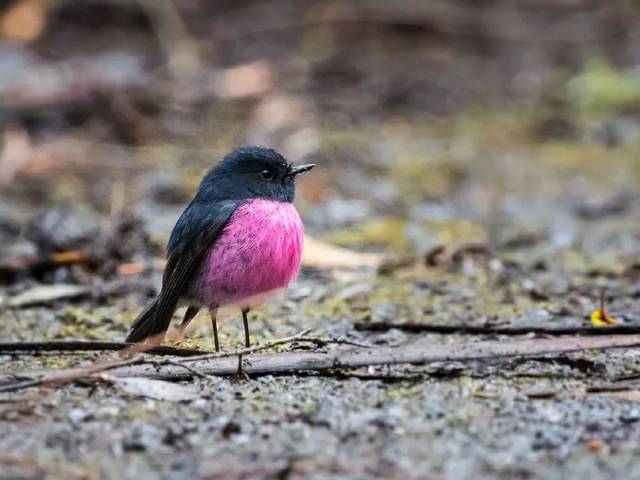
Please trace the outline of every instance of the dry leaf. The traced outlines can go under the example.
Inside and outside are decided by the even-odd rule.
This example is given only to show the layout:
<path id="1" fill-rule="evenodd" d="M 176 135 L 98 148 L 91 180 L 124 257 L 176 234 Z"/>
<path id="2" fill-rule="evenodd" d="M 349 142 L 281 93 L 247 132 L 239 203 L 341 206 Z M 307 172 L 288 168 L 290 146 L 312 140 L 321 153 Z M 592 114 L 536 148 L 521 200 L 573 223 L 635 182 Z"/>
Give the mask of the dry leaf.
<path id="1" fill-rule="evenodd" d="M 131 262 L 127 263 L 123 263 L 118 266 L 117 269 L 118 274 L 123 275 L 132 275 L 136 274 L 143 273 L 145 269 L 145 264 L 142 262 Z"/>
<path id="2" fill-rule="evenodd" d="M 598 326 L 606 326 L 615 325 L 619 323 L 617 320 L 609 316 L 605 310 L 601 308 L 596 309 L 591 315 L 591 321 L 593 325 Z"/>
<path id="3" fill-rule="evenodd" d="M 357 268 L 366 267 L 377 268 L 382 265 L 385 259 L 384 255 L 369 253 L 363 253 L 337 246 L 305 236 L 302 263 L 303 266 L 322 268 Z"/>
<path id="4" fill-rule="evenodd" d="M 51 257 L 53 262 L 59 264 L 71 264 L 89 261 L 91 258 L 87 253 L 79 251 L 66 251 L 62 252 L 53 253 Z"/>
<path id="5" fill-rule="evenodd" d="M 193 400 L 201 397 L 199 389 L 194 385 L 185 385 L 159 380 L 135 377 L 128 377 L 126 378 L 108 378 L 114 385 L 127 394 L 160 400 L 180 402 Z"/>
<path id="6" fill-rule="evenodd" d="M 226 69 L 221 72 L 218 77 L 216 83 L 216 90 L 219 95 L 224 98 L 236 98 L 253 97 L 258 96 L 268 91 L 273 86 L 273 72 L 270 64 L 263 61 L 258 61 Z"/>
<path id="7" fill-rule="evenodd" d="M 25 42 L 33 41 L 39 37 L 44 29 L 46 18 L 46 10 L 42 0 L 20 0 L 10 7 L 0 19 L 0 35 L 5 38 L 18 41 Z"/>
<path id="8" fill-rule="evenodd" d="M 11 183 L 16 174 L 22 170 L 28 163 L 34 159 L 34 152 L 27 131 L 20 129 L 8 129 L 3 136 L 3 147 L 0 153 L 0 165 L 2 165 L 2 169 L 0 169 L 0 185 L 7 185 Z"/>
<path id="9" fill-rule="evenodd" d="M 592 439 L 591 439 L 587 442 L 586 446 L 589 451 L 596 452 L 600 450 L 601 450 L 604 445 L 604 444 L 601 439 L 594 438 Z"/>
<path id="10" fill-rule="evenodd" d="M 10 297 L 7 302 L 7 306 L 16 308 L 21 307 L 52 302 L 57 300 L 73 298 L 86 295 L 90 293 L 90 288 L 86 286 L 71 284 L 56 284 L 52 285 L 44 285 L 35 287 L 27 290 L 17 295 Z"/>
<path id="11" fill-rule="evenodd" d="M 617 320 L 607 314 L 605 307 L 605 295 L 603 291 L 600 298 L 600 307 L 594 311 L 592 313 L 590 317 L 592 324 L 599 327 L 614 325 L 619 324 Z"/>

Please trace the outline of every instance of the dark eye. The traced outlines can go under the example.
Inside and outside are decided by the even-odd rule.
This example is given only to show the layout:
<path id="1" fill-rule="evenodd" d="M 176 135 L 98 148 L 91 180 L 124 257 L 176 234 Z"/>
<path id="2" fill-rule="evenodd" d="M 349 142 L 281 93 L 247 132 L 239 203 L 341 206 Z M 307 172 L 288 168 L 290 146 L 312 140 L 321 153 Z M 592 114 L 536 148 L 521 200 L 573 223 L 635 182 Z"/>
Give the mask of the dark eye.
<path id="1" fill-rule="evenodd" d="M 260 174 L 264 180 L 269 180 L 273 178 L 273 173 L 271 170 L 267 169 L 264 170 L 260 172 Z"/>

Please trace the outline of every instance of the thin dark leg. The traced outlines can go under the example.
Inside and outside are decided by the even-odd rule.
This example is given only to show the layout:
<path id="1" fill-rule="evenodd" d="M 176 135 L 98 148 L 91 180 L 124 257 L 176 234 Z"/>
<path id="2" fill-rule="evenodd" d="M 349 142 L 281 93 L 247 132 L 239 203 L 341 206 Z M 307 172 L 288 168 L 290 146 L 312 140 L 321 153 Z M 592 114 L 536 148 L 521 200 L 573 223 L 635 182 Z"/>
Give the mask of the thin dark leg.
<path id="1" fill-rule="evenodd" d="M 242 314 L 244 327 L 245 341 L 245 346 L 246 348 L 250 347 L 250 340 L 248 323 L 248 319 L 247 317 L 249 310 L 248 308 L 242 310 Z"/>
<path id="2" fill-rule="evenodd" d="M 182 331 L 186 328 L 191 321 L 199 311 L 199 308 L 194 306 L 189 306 L 186 311 L 183 320 L 180 325 L 179 329 Z"/>
<path id="3" fill-rule="evenodd" d="M 214 345 L 215 351 L 218 352 L 220 351 L 217 326 L 217 309 L 210 309 L 210 313 L 213 333 Z"/>

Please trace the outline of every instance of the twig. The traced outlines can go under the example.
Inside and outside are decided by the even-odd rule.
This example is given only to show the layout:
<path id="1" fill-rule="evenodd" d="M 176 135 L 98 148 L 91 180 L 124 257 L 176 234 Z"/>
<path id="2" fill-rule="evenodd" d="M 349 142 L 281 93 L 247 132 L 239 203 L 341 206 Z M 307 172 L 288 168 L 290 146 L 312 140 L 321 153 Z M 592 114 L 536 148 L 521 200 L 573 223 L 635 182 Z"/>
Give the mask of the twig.
<path id="1" fill-rule="evenodd" d="M 587 326 L 567 327 L 548 327 L 536 326 L 502 327 L 434 324 L 381 322 L 373 322 L 369 323 L 358 323 L 354 325 L 356 330 L 365 331 L 385 332 L 394 329 L 412 333 L 470 334 L 503 335 L 525 335 L 531 333 L 554 335 L 588 335 L 592 336 L 609 335 L 631 335 L 640 334 L 640 325 L 618 325 L 602 327 Z"/>
<path id="2" fill-rule="evenodd" d="M 355 349 L 321 352 L 286 352 L 274 354 L 252 355 L 250 363 L 243 364 L 243 370 L 249 375 L 274 374 L 294 374 L 303 371 L 320 371 L 338 368 L 356 368 L 368 366 L 395 364 L 423 364 L 437 362 L 466 361 L 515 357 L 528 357 L 549 354 L 567 353 L 581 350 L 640 347 L 640 335 L 613 335 L 605 337 L 576 337 L 543 339 L 531 339 L 508 342 L 495 341 L 426 346 L 422 345 L 405 345 L 393 348 Z M 130 367 L 114 369 L 111 373 L 116 376 L 137 376 L 173 380 L 186 378 L 183 371 L 173 365 L 156 371 L 144 365 L 135 365 Z M 206 375 L 234 375 L 237 371 L 237 364 L 234 358 L 207 358 L 191 363 L 190 359 L 184 359 L 179 362 L 189 361 L 190 365 Z"/>
<path id="3" fill-rule="evenodd" d="M 83 368 L 77 368 L 61 369 L 52 373 L 46 371 L 40 378 L 1 385 L 0 386 L 0 393 L 15 391 L 33 387 L 48 386 L 56 386 L 63 385 L 82 378 L 87 378 L 98 373 L 117 368 L 125 368 L 143 362 L 152 363 L 144 360 L 142 357 L 135 357 L 130 359 L 119 361 L 113 361 L 97 363 Z"/>
<path id="4" fill-rule="evenodd" d="M 333 337 L 324 338 L 318 337 L 304 337 L 297 340 L 303 342 L 309 342 L 314 344 L 319 347 L 326 346 L 330 344 L 336 344 L 352 346 L 362 348 L 376 348 L 376 345 L 364 343 L 356 342 L 345 338 Z"/>
<path id="5" fill-rule="evenodd" d="M 21 390 L 27 388 L 52 385 L 57 386 L 66 384 L 84 378 L 88 378 L 98 373 L 113 369 L 126 367 L 141 363 L 144 363 L 158 367 L 164 366 L 178 368 L 187 371 L 194 376 L 207 377 L 211 375 L 191 365 L 185 365 L 178 359 L 169 359 L 165 361 L 146 360 L 139 356 L 124 360 L 97 363 L 85 368 L 79 368 L 63 369 L 52 373 L 46 372 L 41 374 L 39 378 L 12 383 L 0 386 L 0 393 Z M 264 350 L 279 345 L 293 342 L 302 338 L 312 330 L 308 329 L 297 334 L 268 342 L 264 344 L 231 352 L 214 353 L 195 356 L 190 358 L 202 360 L 212 358 L 239 356 Z M 147 349 L 148 345 L 142 344 L 131 344 L 115 342 L 110 342 L 114 345 L 119 345 L 118 351 L 125 354 L 154 353 L 158 349 L 164 349 L 173 347 L 154 347 Z"/>
<path id="6" fill-rule="evenodd" d="M 407 345 L 396 347 L 340 350 L 325 352 L 288 352 L 254 355 L 243 367 L 243 371 L 250 375 L 273 374 L 293 374 L 303 371 L 323 371 L 338 368 L 357 368 L 367 366 L 398 364 L 424 364 L 436 362 L 466 361 L 515 357 L 529 357 L 550 354 L 560 354 L 584 350 L 598 350 L 627 347 L 640 347 L 640 335 L 609 335 L 605 336 L 529 339 L 510 342 L 493 341 L 429 346 L 421 345 Z M 216 376 L 237 374 L 238 369 L 236 357 L 260 351 L 278 345 L 304 339 L 309 329 L 298 334 L 253 347 L 232 352 L 218 353 L 161 362 L 138 357 L 118 362 L 107 362 L 84 368 L 74 368 L 43 374 L 40 378 L 0 386 L 0 392 L 13 391 L 35 386 L 60 385 L 84 378 L 89 378 L 97 373 L 110 369 L 113 376 L 128 377 L 141 377 L 174 380 L 211 375 Z M 190 368 L 184 368 L 187 361 Z M 29 374 L 20 374 L 23 378 Z"/>
<path id="7" fill-rule="evenodd" d="M 337 368 L 358 368 L 368 366 L 399 364 L 424 364 L 436 362 L 461 362 L 477 360 L 492 360 L 516 357 L 531 357 L 550 354 L 563 354 L 584 350 L 602 350 L 606 349 L 640 347 L 640 335 L 611 335 L 613 336 L 529 339 L 510 342 L 495 341 L 440 345 L 406 345 L 392 348 L 356 349 L 321 352 L 290 352 L 254 355 L 243 367 L 243 371 L 251 375 L 278 374 L 296 374 L 302 371 L 324 371 Z M 118 365 L 114 361 L 110 367 L 112 376 L 127 377 L 140 377 L 170 380 L 192 378 L 193 374 L 182 365 L 187 359 L 179 360 L 180 366 L 170 364 L 155 368 L 147 361 L 139 359 L 128 364 L 124 362 Z M 235 352 L 224 357 L 207 356 L 188 365 L 204 375 L 229 376 L 236 374 L 238 369 Z M 27 385 L 31 386 L 72 381 L 93 376 L 98 369 L 67 369 L 48 375 Z M 18 390 L 25 387 L 25 382 L 0 387 L 0 391 Z"/>
<path id="8" fill-rule="evenodd" d="M 179 362 L 175 360 L 169 359 L 165 359 L 153 363 L 157 366 L 168 365 L 174 365 L 183 368 L 192 373 L 195 377 L 204 378 L 210 378 L 213 376 L 205 374 L 194 368 L 184 363 Z"/>
<path id="9" fill-rule="evenodd" d="M 311 340 L 306 336 L 312 329 L 307 329 L 294 335 L 278 339 L 250 347 L 227 352 L 217 352 L 193 356 L 189 357 L 188 360 L 195 361 L 245 355 L 269 349 L 279 345 L 291 343 L 295 341 Z M 186 358 L 179 361 L 184 362 Z"/>
<path id="10" fill-rule="evenodd" d="M 313 343 L 319 346 L 324 346 L 330 344 L 342 344 L 368 348 L 373 346 L 359 343 L 344 339 L 332 337 L 324 339 L 319 337 L 306 337 L 310 330 L 308 329 L 295 335 L 252 347 L 228 352 L 216 353 L 206 353 L 201 350 L 188 348 L 168 346 L 159 346 L 137 349 L 136 352 L 158 355 L 185 357 L 192 357 L 196 359 L 222 357 L 253 353 L 283 344 L 290 343 L 294 341 L 301 341 Z M 74 340 L 63 340 L 59 341 L 9 342 L 0 342 L 0 354 L 29 354 L 44 352 L 66 352 L 70 353 L 94 351 L 120 351 L 141 346 L 139 344 L 120 342 L 88 341 Z"/>
<path id="11" fill-rule="evenodd" d="M 115 342 L 62 340 L 64 341 L 17 342 L 0 342 L 0 354 L 28 354 L 53 351 L 60 352 L 114 351 L 119 351 L 134 346 L 135 344 L 124 342 Z M 149 354 L 178 356 L 182 357 L 187 356 L 202 355 L 203 351 L 196 349 L 167 346 L 157 346 L 144 351 Z"/>

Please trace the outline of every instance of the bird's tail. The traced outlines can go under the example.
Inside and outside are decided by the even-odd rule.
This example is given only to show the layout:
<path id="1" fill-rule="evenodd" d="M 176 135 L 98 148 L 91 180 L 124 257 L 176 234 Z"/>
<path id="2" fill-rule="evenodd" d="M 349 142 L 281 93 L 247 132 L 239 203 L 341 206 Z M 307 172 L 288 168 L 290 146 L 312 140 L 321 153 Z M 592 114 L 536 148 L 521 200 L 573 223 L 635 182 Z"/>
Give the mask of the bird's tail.
<path id="1" fill-rule="evenodd" d="M 155 332 L 156 320 L 156 313 L 159 301 L 159 297 L 158 297 L 145 307 L 134 321 L 126 338 L 125 342 L 135 343 L 143 341 L 149 337 L 156 335 L 163 332 Z"/>

